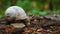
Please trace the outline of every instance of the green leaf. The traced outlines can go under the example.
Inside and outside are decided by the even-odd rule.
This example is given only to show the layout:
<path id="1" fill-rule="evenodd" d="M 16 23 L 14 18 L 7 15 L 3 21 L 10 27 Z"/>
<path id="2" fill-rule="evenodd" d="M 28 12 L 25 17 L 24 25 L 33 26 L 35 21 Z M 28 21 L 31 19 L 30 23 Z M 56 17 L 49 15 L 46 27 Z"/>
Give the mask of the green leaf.
<path id="1" fill-rule="evenodd" d="M 39 12 L 39 16 L 40 15 L 44 16 L 48 14 L 48 12 L 44 12 L 46 11 L 42 12 Z"/>

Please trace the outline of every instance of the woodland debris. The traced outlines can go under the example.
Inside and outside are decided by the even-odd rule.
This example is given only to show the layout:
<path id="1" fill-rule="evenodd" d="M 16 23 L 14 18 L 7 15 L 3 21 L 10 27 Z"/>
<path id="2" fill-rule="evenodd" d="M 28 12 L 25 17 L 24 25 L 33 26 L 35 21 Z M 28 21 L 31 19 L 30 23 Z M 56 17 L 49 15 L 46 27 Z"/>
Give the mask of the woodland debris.
<path id="1" fill-rule="evenodd" d="M 32 18 L 30 15 L 31 19 L 30 23 L 31 23 L 29 27 L 26 27 L 26 25 L 22 23 L 11 23 L 11 25 L 6 25 L 6 23 L 1 25 L 0 26 L 0 33 L 5 34 L 60 34 L 60 22 L 59 18 L 56 17 L 60 17 L 59 16 L 55 17 L 54 15 L 53 17 L 57 18 L 56 19 L 55 21 L 55 19 L 47 18 L 49 16 L 45 17 L 43 16 L 39 17 L 41 16 L 35 16 L 35 14 Z M 5 22 L 5 20 L 0 20 L 0 22 Z M 51 15 L 50 17 L 52 17 Z"/>

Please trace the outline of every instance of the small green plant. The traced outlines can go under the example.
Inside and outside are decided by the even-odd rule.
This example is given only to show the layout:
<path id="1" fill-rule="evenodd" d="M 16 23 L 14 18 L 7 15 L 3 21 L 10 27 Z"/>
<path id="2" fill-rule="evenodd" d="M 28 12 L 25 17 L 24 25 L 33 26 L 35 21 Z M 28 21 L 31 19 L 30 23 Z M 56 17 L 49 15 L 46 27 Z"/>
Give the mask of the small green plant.
<path id="1" fill-rule="evenodd" d="M 32 14 L 37 15 L 44 16 L 48 14 L 48 11 L 41 11 L 34 9 L 30 11 L 29 10 L 28 14 Z"/>

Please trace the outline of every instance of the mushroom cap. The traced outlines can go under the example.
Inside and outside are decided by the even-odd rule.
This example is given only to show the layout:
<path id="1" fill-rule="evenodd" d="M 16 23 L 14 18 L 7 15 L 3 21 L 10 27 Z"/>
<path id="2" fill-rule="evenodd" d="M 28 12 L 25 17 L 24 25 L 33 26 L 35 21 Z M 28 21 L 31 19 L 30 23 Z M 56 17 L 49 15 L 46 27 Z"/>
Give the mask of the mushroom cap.
<path id="1" fill-rule="evenodd" d="M 7 8 L 5 12 L 5 16 L 9 16 L 9 18 L 13 18 L 14 17 L 20 19 L 26 19 L 27 17 L 26 13 L 25 12 L 21 7 L 17 6 L 12 6 L 8 8 Z"/>

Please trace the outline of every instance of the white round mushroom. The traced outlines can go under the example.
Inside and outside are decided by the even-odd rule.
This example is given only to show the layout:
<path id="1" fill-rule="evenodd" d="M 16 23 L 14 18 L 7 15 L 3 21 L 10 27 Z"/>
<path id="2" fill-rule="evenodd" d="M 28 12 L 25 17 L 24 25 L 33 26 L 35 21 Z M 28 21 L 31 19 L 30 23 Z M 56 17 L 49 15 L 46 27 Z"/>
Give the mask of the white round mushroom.
<path id="1" fill-rule="evenodd" d="M 5 14 L 5 16 L 9 16 L 11 18 L 15 17 L 19 19 L 24 19 L 28 18 L 25 12 L 21 7 L 17 6 L 12 6 L 8 8 L 7 7 Z"/>

